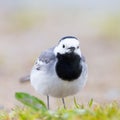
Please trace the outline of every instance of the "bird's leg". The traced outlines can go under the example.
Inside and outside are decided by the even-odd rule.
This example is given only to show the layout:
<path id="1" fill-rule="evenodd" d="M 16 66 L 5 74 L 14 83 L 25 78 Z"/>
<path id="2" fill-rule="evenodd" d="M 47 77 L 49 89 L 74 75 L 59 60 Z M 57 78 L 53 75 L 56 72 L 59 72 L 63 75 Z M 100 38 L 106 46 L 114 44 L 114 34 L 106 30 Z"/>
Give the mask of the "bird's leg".
<path id="1" fill-rule="evenodd" d="M 63 103 L 64 109 L 66 109 L 65 101 L 63 97 L 62 100 Z"/>
<path id="2" fill-rule="evenodd" d="M 47 94 L 47 105 L 49 111 L 49 96 Z"/>

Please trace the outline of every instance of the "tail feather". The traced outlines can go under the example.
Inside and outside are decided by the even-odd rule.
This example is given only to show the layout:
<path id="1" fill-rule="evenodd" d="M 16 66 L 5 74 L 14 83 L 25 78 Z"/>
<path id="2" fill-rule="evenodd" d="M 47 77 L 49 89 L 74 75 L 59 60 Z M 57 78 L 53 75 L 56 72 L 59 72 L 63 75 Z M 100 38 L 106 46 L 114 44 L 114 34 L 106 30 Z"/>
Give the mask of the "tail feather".
<path id="1" fill-rule="evenodd" d="M 30 81 L 30 75 L 25 75 L 27 76 L 21 77 L 19 81 L 21 82 L 19 83 L 24 83 Z"/>

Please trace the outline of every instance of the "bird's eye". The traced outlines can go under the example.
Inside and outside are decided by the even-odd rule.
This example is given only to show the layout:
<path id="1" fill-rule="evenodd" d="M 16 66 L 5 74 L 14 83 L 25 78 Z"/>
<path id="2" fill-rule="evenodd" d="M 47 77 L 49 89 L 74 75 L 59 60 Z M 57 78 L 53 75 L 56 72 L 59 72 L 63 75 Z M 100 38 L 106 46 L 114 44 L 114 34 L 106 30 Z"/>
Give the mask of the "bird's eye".
<path id="1" fill-rule="evenodd" d="M 65 45 L 63 43 L 63 48 L 65 48 Z"/>
<path id="2" fill-rule="evenodd" d="M 77 46 L 77 49 L 79 49 L 79 46 Z"/>

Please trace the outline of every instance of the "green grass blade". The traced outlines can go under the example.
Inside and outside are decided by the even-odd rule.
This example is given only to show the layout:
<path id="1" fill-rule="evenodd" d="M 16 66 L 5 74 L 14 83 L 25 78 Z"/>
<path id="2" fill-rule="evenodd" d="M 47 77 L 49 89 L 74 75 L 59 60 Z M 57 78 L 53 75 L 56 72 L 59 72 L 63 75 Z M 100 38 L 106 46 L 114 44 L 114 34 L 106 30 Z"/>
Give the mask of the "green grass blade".
<path id="1" fill-rule="evenodd" d="M 74 103 L 76 108 L 80 108 L 80 106 L 77 102 L 75 96 L 74 99 Z"/>
<path id="2" fill-rule="evenodd" d="M 93 103 L 93 99 L 92 97 L 88 104 L 89 107 L 92 107 Z"/>
<path id="3" fill-rule="evenodd" d="M 44 110 L 47 110 L 47 108 L 44 102 L 41 100 L 35 97 L 30 95 L 27 93 L 20 92 L 16 92 L 15 94 L 15 98 L 19 101 L 25 105 L 30 107 L 36 110 L 42 110 L 40 109 Z"/>

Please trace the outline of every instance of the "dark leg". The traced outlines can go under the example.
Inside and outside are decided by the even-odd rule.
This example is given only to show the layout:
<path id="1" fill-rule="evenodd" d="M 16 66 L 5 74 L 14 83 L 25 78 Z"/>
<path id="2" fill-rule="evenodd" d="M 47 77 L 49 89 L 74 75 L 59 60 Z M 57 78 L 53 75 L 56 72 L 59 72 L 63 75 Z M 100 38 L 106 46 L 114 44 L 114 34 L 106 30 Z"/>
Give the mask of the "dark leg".
<path id="1" fill-rule="evenodd" d="M 47 105 L 49 111 L 49 96 L 47 94 Z"/>
<path id="2" fill-rule="evenodd" d="M 63 97 L 62 100 L 65 110 L 66 108 L 65 102 Z"/>

